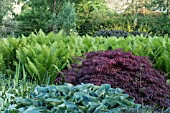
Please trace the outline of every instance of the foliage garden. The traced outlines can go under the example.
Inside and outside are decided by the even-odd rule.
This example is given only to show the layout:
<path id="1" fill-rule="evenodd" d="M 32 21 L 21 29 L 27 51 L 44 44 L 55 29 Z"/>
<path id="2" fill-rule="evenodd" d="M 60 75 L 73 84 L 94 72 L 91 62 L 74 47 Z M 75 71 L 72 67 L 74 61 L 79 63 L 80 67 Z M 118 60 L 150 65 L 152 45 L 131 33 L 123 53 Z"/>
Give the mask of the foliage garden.
<path id="1" fill-rule="evenodd" d="M 122 13 L 118 13 L 108 9 L 103 0 L 42 0 L 1 0 L 0 5 L 0 32 L 0 112 L 5 113 L 53 113 L 57 112 L 62 113 L 132 113 L 170 113 L 170 33 L 170 16 L 169 2 L 165 0 L 145 1 L 147 0 L 134 0 L 130 3 L 128 8 Z M 21 13 L 15 13 L 13 10 L 13 3 L 19 4 L 23 3 L 22 9 Z M 164 12 L 157 12 L 157 10 L 162 11 Z"/>
<path id="2" fill-rule="evenodd" d="M 73 34 L 69 36 L 63 35 L 62 31 L 56 35 L 57 34 L 51 33 L 46 35 L 41 31 L 36 35 L 32 33 L 29 37 L 13 38 L 15 37 L 2 38 L 0 39 L 1 43 L 0 48 L 1 58 L 0 63 L 1 61 L 1 72 L 5 78 L 15 79 L 19 80 L 5 85 L 10 86 L 12 84 L 16 84 L 17 87 L 22 87 L 22 85 L 17 86 L 17 84 L 23 84 L 17 82 L 20 80 L 23 78 L 27 81 L 33 81 L 35 80 L 37 84 L 50 84 L 54 83 L 55 79 L 62 74 L 62 70 L 70 68 L 71 64 L 75 62 L 77 58 L 84 55 L 87 52 L 91 52 L 101 50 L 105 51 L 106 50 L 113 50 L 121 48 L 125 51 L 131 51 L 134 55 L 141 56 L 147 56 L 151 61 L 156 69 L 166 72 L 166 76 L 169 79 L 164 79 L 160 84 L 163 86 L 165 83 L 166 90 L 164 94 L 168 93 L 168 87 L 167 85 L 170 79 L 169 73 L 170 67 L 168 62 L 169 60 L 170 50 L 169 52 L 170 41 L 169 37 L 160 37 L 156 36 L 147 38 L 143 36 L 128 36 L 127 38 L 119 37 L 120 38 L 112 37 L 108 38 L 100 37 L 96 37 L 94 38 L 87 35 L 83 37 L 76 35 L 78 34 Z M 147 77 L 152 78 L 150 71 L 153 69 L 149 69 L 147 72 L 144 67 L 142 73 L 150 73 Z M 148 82 L 150 84 L 151 81 L 156 81 L 152 83 L 157 84 L 156 82 L 158 82 L 156 78 L 154 78 Z M 30 98 L 29 94 L 30 88 L 27 93 L 27 89 L 26 91 L 27 96 L 24 96 Z M 123 86 L 120 88 L 124 88 L 125 92 L 128 90 Z M 135 65 L 140 67 L 139 64 L 134 64 L 133 68 Z M 12 96 L 19 96 L 17 92 L 16 94 Z M 149 66 L 151 64 L 147 61 L 144 62 L 147 62 L 150 64 L 145 64 Z M 133 64 L 125 64 L 123 64 L 129 66 Z M 1 95 L 1 100 L 5 98 Z M 159 76 L 161 77 L 165 76 L 160 74 Z M 15 102 L 11 102 L 10 104 L 15 104 Z M 142 83 L 145 87 L 146 83 Z M 104 63 L 102 60 L 100 63 Z M 95 85 L 100 85 L 99 83 Z M 105 82 L 108 83 L 109 81 Z"/>

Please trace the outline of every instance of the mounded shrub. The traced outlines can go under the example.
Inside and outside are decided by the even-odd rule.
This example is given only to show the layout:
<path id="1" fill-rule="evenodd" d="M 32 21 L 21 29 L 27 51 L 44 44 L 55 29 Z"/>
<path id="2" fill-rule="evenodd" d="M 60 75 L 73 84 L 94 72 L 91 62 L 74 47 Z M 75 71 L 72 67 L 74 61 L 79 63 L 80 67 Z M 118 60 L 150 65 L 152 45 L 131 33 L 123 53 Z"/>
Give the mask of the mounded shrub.
<path id="1" fill-rule="evenodd" d="M 101 30 L 97 32 L 94 34 L 94 37 L 99 36 L 108 37 L 113 36 L 113 32 L 112 34 L 111 30 Z"/>
<path id="2" fill-rule="evenodd" d="M 152 36 L 144 32 L 132 31 L 128 33 L 134 36 L 138 36 L 143 35 L 143 36 L 149 38 L 147 37 Z"/>
<path id="3" fill-rule="evenodd" d="M 99 36 L 108 37 L 112 36 L 119 37 L 125 37 L 123 38 L 127 37 L 128 33 L 124 31 L 120 30 L 101 30 L 97 32 L 94 34 L 94 37 Z"/>
<path id="4" fill-rule="evenodd" d="M 170 88 L 166 83 L 166 79 L 165 74 L 159 71 L 158 71 L 152 67 L 152 63 L 149 61 L 147 57 L 139 56 L 135 56 L 133 55 L 129 52 L 122 52 L 121 48 L 116 50 L 101 51 L 95 52 L 89 52 L 85 54 L 85 58 L 81 57 L 77 59 L 77 62 L 73 64 L 67 69 L 63 70 L 59 75 L 55 82 L 59 83 L 64 82 L 66 82 L 71 83 L 75 85 L 83 83 L 92 83 L 96 85 L 100 85 L 105 83 L 110 84 L 112 88 L 120 88 L 124 89 L 125 93 L 129 94 L 131 96 L 135 97 L 135 102 L 144 105 L 149 105 L 156 108 L 166 108 L 170 107 L 170 100 L 169 96 Z"/>
<path id="5" fill-rule="evenodd" d="M 101 30 L 97 32 L 94 34 L 94 37 L 98 36 L 109 37 L 114 36 L 118 38 L 119 37 L 124 37 L 125 38 L 129 35 L 138 36 L 143 35 L 143 36 L 148 38 L 148 37 L 152 35 L 146 34 L 148 33 L 136 31 L 126 32 L 122 30 Z"/>

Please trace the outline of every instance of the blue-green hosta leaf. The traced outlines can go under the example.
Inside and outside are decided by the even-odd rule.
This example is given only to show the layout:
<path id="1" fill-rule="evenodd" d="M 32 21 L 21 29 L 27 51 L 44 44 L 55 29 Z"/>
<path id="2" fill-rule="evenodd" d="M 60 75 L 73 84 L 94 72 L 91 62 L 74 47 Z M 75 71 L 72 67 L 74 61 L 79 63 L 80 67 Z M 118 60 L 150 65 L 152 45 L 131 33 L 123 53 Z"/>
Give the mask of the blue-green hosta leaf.
<path id="1" fill-rule="evenodd" d="M 103 99 L 102 103 L 107 104 L 108 104 L 113 107 L 116 106 L 117 106 L 118 103 L 116 102 L 120 100 L 120 97 L 118 96 L 114 96 L 116 97 L 107 97 L 104 99 Z"/>
<path id="2" fill-rule="evenodd" d="M 117 101 L 118 104 L 122 107 L 133 107 L 134 104 L 128 101 L 124 100 L 122 101 Z"/>
<path id="3" fill-rule="evenodd" d="M 0 107 L 2 107 L 4 103 L 4 99 L 0 97 Z"/>
<path id="4" fill-rule="evenodd" d="M 6 110 L 2 113 L 10 113 L 10 111 L 8 110 Z"/>
<path id="5" fill-rule="evenodd" d="M 106 92 L 105 88 L 103 87 L 100 88 L 100 89 L 95 92 L 95 94 L 99 97 L 104 96 Z"/>
<path id="6" fill-rule="evenodd" d="M 85 106 L 86 105 L 90 102 L 91 102 L 92 98 L 91 100 L 90 95 L 89 97 L 85 96 L 82 96 L 83 99 L 82 102 Z M 92 102 L 93 102 L 93 101 L 92 100 Z"/>
<path id="7" fill-rule="evenodd" d="M 57 106 L 57 108 L 58 112 L 61 113 L 65 113 L 66 109 L 66 105 L 63 103 Z"/>
<path id="8" fill-rule="evenodd" d="M 33 105 L 34 101 L 35 100 L 31 99 L 27 98 L 27 99 L 20 100 L 20 103 L 25 106 L 28 106 Z"/>
<path id="9" fill-rule="evenodd" d="M 89 103 L 89 107 L 87 111 L 87 113 L 93 113 L 96 109 L 99 105 L 100 107 L 100 103 L 90 102 Z"/>
<path id="10" fill-rule="evenodd" d="M 70 90 L 67 86 L 62 85 L 64 86 L 57 86 L 57 90 L 59 90 L 61 92 L 66 95 L 67 94 L 71 91 Z"/>
<path id="11" fill-rule="evenodd" d="M 111 112 L 108 108 L 108 106 L 103 105 L 105 104 L 99 104 L 101 105 L 97 107 L 93 113 L 111 113 Z"/>
<path id="12" fill-rule="evenodd" d="M 111 87 L 111 85 L 110 84 L 103 84 L 102 83 L 101 88 L 104 88 L 107 93 L 110 89 Z"/>
<path id="13" fill-rule="evenodd" d="M 67 110 L 73 110 L 71 111 L 78 110 L 77 106 L 72 102 L 66 102 L 64 103 L 66 106 Z"/>
<path id="14" fill-rule="evenodd" d="M 119 113 L 120 111 L 120 109 L 128 109 L 128 107 L 116 106 L 118 107 L 115 107 L 109 110 L 112 111 L 114 112 L 112 113 Z"/>
<path id="15" fill-rule="evenodd" d="M 0 91 L 0 96 L 2 96 L 3 92 L 4 91 Z"/>
<path id="16" fill-rule="evenodd" d="M 88 110 L 88 105 L 84 106 L 79 105 L 78 107 L 79 109 L 80 110 L 84 112 L 87 112 Z"/>
<path id="17" fill-rule="evenodd" d="M 74 89 L 74 85 L 69 83 L 64 83 L 64 85 L 68 87 L 70 90 L 73 89 Z"/>
<path id="18" fill-rule="evenodd" d="M 123 100 L 129 97 L 130 96 L 126 94 L 122 94 L 121 96 L 120 94 L 120 100 Z"/>
<path id="19" fill-rule="evenodd" d="M 22 107 L 18 108 L 18 111 L 21 113 L 23 113 L 24 112 L 26 108 L 25 107 Z"/>
<path id="20" fill-rule="evenodd" d="M 85 95 L 84 97 L 83 95 L 83 101 L 87 100 L 85 101 L 89 100 L 89 102 L 94 102 L 99 103 L 100 101 L 98 97 L 97 98 L 89 95 Z"/>
<path id="21" fill-rule="evenodd" d="M 128 96 L 130 97 L 126 98 L 128 101 L 133 102 L 135 101 L 135 98 L 133 97 Z"/>
<path id="22" fill-rule="evenodd" d="M 134 108 L 137 109 L 138 109 L 142 107 L 141 104 L 134 104 Z"/>
<path id="23" fill-rule="evenodd" d="M 85 84 L 81 83 L 81 84 L 76 86 L 76 88 L 80 91 L 87 92 L 93 90 L 94 88 L 93 84 Z"/>
<path id="24" fill-rule="evenodd" d="M 116 88 L 114 94 L 122 94 L 123 92 L 123 90 L 119 88 Z"/>
<path id="25" fill-rule="evenodd" d="M 78 103 L 83 100 L 83 96 L 82 98 L 83 93 L 81 92 L 75 92 L 72 98 L 71 99 L 73 102 Z"/>
<path id="26" fill-rule="evenodd" d="M 48 89 L 49 93 L 54 92 L 54 94 L 57 90 L 57 87 L 54 85 L 50 86 L 48 86 Z"/>
<path id="27" fill-rule="evenodd" d="M 36 87 L 34 91 L 34 92 L 36 95 L 41 92 L 44 93 L 45 93 L 49 90 L 48 89 L 47 87 Z"/>
<path id="28" fill-rule="evenodd" d="M 33 106 L 29 106 L 28 109 L 27 109 L 22 113 L 42 113 L 38 110 L 34 110 L 37 108 Z"/>
<path id="29" fill-rule="evenodd" d="M 50 94 L 49 93 L 45 93 L 43 97 L 45 99 L 46 99 L 50 98 Z"/>
<path id="30" fill-rule="evenodd" d="M 61 100 L 59 100 L 55 98 L 49 98 L 44 101 L 47 102 L 55 106 L 62 104 L 64 102 Z"/>
<path id="31" fill-rule="evenodd" d="M 12 105 L 11 105 L 7 108 L 10 110 L 16 109 L 16 106 L 18 105 L 14 104 Z"/>
<path id="32" fill-rule="evenodd" d="M 44 95 L 44 93 L 40 92 L 37 96 L 36 94 L 36 98 L 42 98 Z"/>
<path id="33" fill-rule="evenodd" d="M 75 101 L 78 102 L 82 101 L 82 104 L 86 105 L 87 104 L 89 103 L 87 102 L 96 102 L 96 103 L 100 100 L 98 100 L 94 97 L 91 96 L 86 93 L 82 92 L 75 92 L 72 98 L 73 99 L 77 100 Z"/>
<path id="34" fill-rule="evenodd" d="M 10 101 L 11 98 L 15 98 L 15 95 L 7 92 L 5 92 L 6 98 L 8 98 Z"/>

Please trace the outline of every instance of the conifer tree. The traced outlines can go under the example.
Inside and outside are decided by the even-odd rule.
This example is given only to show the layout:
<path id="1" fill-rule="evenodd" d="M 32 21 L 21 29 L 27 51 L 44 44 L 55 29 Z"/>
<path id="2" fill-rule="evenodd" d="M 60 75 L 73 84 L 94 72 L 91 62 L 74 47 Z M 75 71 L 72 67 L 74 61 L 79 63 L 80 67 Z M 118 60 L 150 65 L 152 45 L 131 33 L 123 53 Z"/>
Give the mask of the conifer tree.
<path id="1" fill-rule="evenodd" d="M 57 16 L 56 21 L 56 27 L 58 30 L 63 29 L 66 34 L 67 35 L 71 34 L 70 33 L 71 28 L 73 30 L 75 30 L 76 24 L 76 14 L 74 6 L 74 4 L 69 2 L 65 2 L 67 3 L 64 3 L 62 8 L 60 12 Z"/>

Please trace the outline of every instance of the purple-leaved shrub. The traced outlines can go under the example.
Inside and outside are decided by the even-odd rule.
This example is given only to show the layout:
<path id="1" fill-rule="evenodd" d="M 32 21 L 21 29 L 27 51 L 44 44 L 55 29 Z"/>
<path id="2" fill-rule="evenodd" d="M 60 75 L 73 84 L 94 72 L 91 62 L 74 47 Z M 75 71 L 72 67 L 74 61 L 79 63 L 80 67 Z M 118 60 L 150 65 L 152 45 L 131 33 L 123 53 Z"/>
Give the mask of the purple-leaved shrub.
<path id="1" fill-rule="evenodd" d="M 135 102 L 144 105 L 148 105 L 152 106 L 156 108 L 166 108 L 170 107 L 170 96 L 169 98 L 170 91 L 170 87 L 166 83 L 166 77 L 164 73 L 157 70 L 153 68 L 152 64 L 147 57 L 139 56 L 135 56 L 133 55 L 129 52 L 122 52 L 121 48 L 116 50 L 101 51 L 95 52 L 89 52 L 84 55 L 87 57 L 83 57 L 79 59 L 79 61 L 69 66 L 70 68 L 64 70 L 61 72 L 65 75 L 63 77 L 59 73 L 59 77 L 54 81 L 58 83 L 63 81 L 66 82 L 71 83 L 75 85 L 83 83 L 92 83 L 96 85 L 106 84 L 111 84 L 112 88 L 120 88 L 124 89 L 125 93 L 129 94 L 131 96 L 135 97 Z"/>

